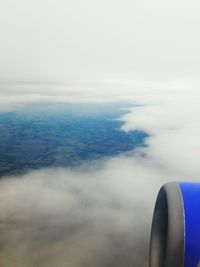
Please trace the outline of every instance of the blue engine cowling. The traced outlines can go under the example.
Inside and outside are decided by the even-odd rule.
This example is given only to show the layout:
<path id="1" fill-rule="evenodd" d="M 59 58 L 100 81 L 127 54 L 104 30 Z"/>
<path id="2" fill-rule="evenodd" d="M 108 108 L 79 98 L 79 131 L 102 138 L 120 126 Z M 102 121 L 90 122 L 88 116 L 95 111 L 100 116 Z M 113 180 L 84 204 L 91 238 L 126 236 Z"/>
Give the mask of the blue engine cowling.
<path id="1" fill-rule="evenodd" d="M 200 267 L 200 183 L 168 183 L 161 188 L 158 194 L 155 206 L 153 218 L 150 242 L 150 250 L 149 257 L 150 267 Z"/>

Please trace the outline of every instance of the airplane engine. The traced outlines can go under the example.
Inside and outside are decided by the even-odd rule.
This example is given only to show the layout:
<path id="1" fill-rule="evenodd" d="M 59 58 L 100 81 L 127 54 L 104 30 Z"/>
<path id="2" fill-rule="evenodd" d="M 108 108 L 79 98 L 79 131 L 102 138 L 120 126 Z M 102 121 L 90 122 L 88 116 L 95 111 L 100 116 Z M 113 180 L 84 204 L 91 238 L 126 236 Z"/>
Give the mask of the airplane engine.
<path id="1" fill-rule="evenodd" d="M 150 243 L 149 260 L 150 267 L 200 267 L 200 183 L 168 183 L 161 188 L 158 194 L 155 206 L 152 224 Z"/>

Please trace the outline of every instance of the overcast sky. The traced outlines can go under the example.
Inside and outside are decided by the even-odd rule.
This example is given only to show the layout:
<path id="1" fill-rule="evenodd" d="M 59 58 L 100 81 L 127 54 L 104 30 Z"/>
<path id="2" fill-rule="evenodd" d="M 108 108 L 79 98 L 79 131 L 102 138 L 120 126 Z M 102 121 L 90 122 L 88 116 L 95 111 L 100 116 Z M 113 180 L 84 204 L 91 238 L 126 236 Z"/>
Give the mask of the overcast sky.
<path id="1" fill-rule="evenodd" d="M 154 0 L 100 0 L 33 0 L 0 0 L 0 82 L 57 83 L 65 84 L 85 80 L 99 80 L 107 78 L 114 78 L 140 80 L 174 80 L 197 79 L 200 69 L 200 55 L 199 51 L 200 43 L 200 18 L 199 14 L 200 4 L 198 0 L 170 0 L 166 1 Z"/>

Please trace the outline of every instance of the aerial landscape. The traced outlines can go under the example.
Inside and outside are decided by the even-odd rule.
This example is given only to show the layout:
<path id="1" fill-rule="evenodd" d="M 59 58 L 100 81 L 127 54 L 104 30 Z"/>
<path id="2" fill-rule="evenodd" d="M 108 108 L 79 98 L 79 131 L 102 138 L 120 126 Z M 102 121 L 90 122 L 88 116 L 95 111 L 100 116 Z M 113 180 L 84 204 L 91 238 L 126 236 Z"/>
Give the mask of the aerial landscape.
<path id="1" fill-rule="evenodd" d="M 62 104 L 50 106 L 49 105 L 33 106 L 20 111 L 3 113 L 0 114 L 0 137 L 1 141 L 0 148 L 0 176 L 21 174 L 32 169 L 34 170 L 46 167 L 72 167 L 78 166 L 85 161 L 93 161 L 106 156 L 116 156 L 121 153 L 131 151 L 136 147 L 144 145 L 147 134 L 141 131 L 135 131 L 126 133 L 120 129 L 123 123 L 116 119 L 127 111 L 123 110 L 123 105 L 115 104 L 98 104 L 94 105 L 90 104 L 71 104 L 66 105 Z"/>
<path id="2" fill-rule="evenodd" d="M 150 241 L 153 212 L 158 192 L 162 185 L 169 182 L 199 182 L 200 176 L 200 77 L 200 33 L 199 1 L 119 0 L 0 0 L 0 7 L 0 263 L 0 267 L 149 267 Z M 159 239 L 159 247 L 166 248 L 162 241 L 168 242 L 166 226 L 164 238 Z M 198 256 L 191 267 L 195 267 L 200 260 Z M 157 219 L 165 223 L 168 214 L 164 208 L 165 220 Z M 164 204 L 167 208 L 167 196 L 163 195 Z"/>

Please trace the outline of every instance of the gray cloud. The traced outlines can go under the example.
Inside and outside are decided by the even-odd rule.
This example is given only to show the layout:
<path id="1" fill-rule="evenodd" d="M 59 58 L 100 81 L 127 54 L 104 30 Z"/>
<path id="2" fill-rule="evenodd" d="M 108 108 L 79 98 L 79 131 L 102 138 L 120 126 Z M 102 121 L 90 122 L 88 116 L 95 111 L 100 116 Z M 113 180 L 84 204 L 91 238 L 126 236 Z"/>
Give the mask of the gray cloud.
<path id="1" fill-rule="evenodd" d="M 132 155 L 116 157 L 105 162 L 97 161 L 94 166 L 89 164 L 76 170 L 62 169 L 50 169 L 31 172 L 23 177 L 12 177 L 0 181 L 0 225 L 1 247 L 0 252 L 1 266 L 5 267 L 26 266 L 64 266 L 68 265 L 75 267 L 90 265 L 99 266 L 116 266 L 125 264 L 129 266 L 148 266 L 148 244 L 152 212 L 155 199 L 159 187 L 165 182 L 177 180 L 199 180 L 199 133 L 200 129 L 199 122 L 199 90 L 177 89 L 170 88 L 160 91 L 156 88 L 148 93 L 148 87 L 142 93 L 140 89 L 134 91 L 134 95 L 127 89 L 128 95 L 139 105 L 121 118 L 125 123 L 122 130 L 143 129 L 152 135 L 147 140 L 148 146 L 136 150 Z M 101 94 L 106 94 L 106 89 Z M 94 99 L 99 97 L 94 94 Z M 121 91 L 121 96 L 125 95 Z"/>
<path id="2" fill-rule="evenodd" d="M 17 1 L 11 0 L 2 0 L 0 4 L 0 30 L 1 34 L 0 65 L 0 80 L 4 81 L 53 82 L 64 83 L 86 79 L 97 79 L 115 77 L 141 79 L 168 80 L 197 77 L 199 72 L 199 45 L 200 41 L 199 34 L 199 1 L 195 0 L 189 1 L 171 0 L 164 3 L 157 0 L 149 1 L 119 1 L 106 1 L 88 0 L 84 1 L 78 0 L 71 1 L 57 0 L 44 1 L 21 0 Z"/>
<path id="3" fill-rule="evenodd" d="M 143 199 L 152 199 L 155 193 L 154 186 L 148 180 L 151 175 L 161 181 L 162 177 L 151 168 L 144 171 L 143 166 L 131 158 L 119 157 L 101 165 L 103 169 L 92 169 L 72 171 L 65 169 L 35 171 L 22 177 L 0 180 L 0 230 L 1 240 L 0 244 L 1 266 L 11 267 L 20 266 L 75 266 L 119 266 L 123 264 L 130 266 L 147 265 L 148 238 L 152 208 L 152 200 L 147 206 Z M 147 182 L 146 187 L 143 182 Z"/>

